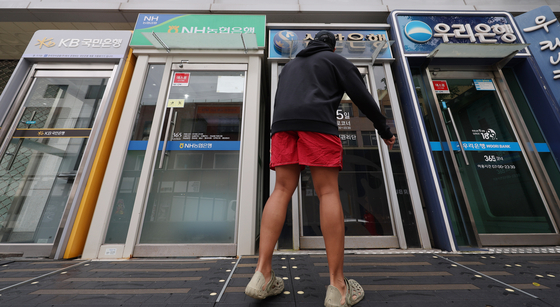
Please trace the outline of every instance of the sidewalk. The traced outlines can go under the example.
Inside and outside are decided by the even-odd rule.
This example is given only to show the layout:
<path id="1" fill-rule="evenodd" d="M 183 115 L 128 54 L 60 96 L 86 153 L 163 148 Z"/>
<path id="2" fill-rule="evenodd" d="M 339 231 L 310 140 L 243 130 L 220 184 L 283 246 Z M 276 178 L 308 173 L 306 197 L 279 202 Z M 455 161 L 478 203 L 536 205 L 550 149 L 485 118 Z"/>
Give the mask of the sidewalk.
<path id="1" fill-rule="evenodd" d="M 272 264 L 276 274 L 284 278 L 285 293 L 262 301 L 252 299 L 244 294 L 244 288 L 254 271 L 257 259 L 253 256 L 227 259 L 156 259 L 152 260 L 96 261 L 77 260 L 67 261 L 11 259 L 0 259 L 0 306 L 225 306 L 322 306 L 327 285 L 329 281 L 326 255 L 320 252 L 310 253 L 276 253 Z M 560 306 L 560 247 L 543 249 L 528 249 L 502 250 L 498 253 L 442 253 L 422 251 L 355 251 L 345 256 L 345 275 L 361 283 L 366 293 L 365 299 L 356 306 L 389 306 L 393 307 L 416 306 L 462 306 L 466 307 L 531 306 Z"/>

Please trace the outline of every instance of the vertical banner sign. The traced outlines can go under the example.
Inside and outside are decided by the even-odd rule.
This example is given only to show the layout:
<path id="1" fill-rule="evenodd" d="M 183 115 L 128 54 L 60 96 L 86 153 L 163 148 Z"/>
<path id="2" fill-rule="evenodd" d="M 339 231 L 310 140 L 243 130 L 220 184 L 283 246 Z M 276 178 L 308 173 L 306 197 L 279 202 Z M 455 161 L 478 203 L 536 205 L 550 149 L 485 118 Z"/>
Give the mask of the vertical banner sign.
<path id="1" fill-rule="evenodd" d="M 520 28 L 523 35 L 526 40 L 533 55 L 548 84 L 548 87 L 555 97 L 556 101 L 560 103 L 560 23 L 555 16 L 551 8 L 547 6 L 544 6 L 515 17 L 516 21 Z"/>

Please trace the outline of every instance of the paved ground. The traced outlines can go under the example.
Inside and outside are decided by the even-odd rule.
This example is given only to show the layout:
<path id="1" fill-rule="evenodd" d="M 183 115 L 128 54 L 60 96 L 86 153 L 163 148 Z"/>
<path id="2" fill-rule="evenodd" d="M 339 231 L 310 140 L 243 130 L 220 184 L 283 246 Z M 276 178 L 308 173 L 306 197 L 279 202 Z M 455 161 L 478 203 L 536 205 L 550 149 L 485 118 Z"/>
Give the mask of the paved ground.
<path id="1" fill-rule="evenodd" d="M 285 292 L 279 296 L 260 301 L 245 296 L 243 291 L 254 270 L 257 258 L 253 257 L 243 257 L 239 259 L 211 259 L 98 261 L 73 260 L 69 261 L 6 259 L 0 261 L 0 306 L 231 306 L 322 306 L 327 284 L 329 280 L 326 256 L 322 254 L 275 254 L 273 268 L 278 276 L 284 277 Z M 345 275 L 362 283 L 367 297 L 356 306 L 389 306 L 393 307 L 416 306 L 463 306 L 467 307 L 530 306 L 560 306 L 560 247 L 553 253 L 503 253 L 465 253 L 461 254 L 441 253 L 391 253 L 361 252 L 345 255 Z"/>

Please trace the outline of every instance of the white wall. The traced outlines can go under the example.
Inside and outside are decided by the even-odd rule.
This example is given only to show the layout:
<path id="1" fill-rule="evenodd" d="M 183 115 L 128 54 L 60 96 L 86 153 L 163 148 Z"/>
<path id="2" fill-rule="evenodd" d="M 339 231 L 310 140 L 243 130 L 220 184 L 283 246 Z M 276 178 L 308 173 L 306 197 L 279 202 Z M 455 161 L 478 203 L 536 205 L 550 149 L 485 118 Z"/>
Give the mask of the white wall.
<path id="1" fill-rule="evenodd" d="M 369 16 L 376 19 L 368 22 L 384 22 L 389 12 L 396 9 L 450 10 L 503 10 L 518 14 L 545 5 L 550 6 L 555 13 L 560 14 L 560 1 L 554 0 L 398 0 L 237 0 L 94 0 L 0 0 L 0 21 L 43 22 L 47 21 L 72 22 L 135 22 L 137 14 L 141 12 L 172 13 L 264 13 L 270 13 L 268 22 L 283 22 L 293 19 L 299 22 L 305 22 L 307 17 L 317 22 L 315 14 L 324 14 L 320 18 L 332 18 L 337 20 L 344 16 L 343 22 L 353 22 L 352 16 Z"/>

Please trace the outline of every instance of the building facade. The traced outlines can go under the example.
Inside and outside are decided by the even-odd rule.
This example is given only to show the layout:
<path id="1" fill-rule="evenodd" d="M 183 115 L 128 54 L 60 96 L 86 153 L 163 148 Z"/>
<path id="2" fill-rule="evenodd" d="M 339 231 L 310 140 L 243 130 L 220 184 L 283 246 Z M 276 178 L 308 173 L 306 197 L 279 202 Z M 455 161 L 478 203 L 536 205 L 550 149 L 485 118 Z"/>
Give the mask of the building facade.
<path id="1" fill-rule="evenodd" d="M 451 251 L 499 246 L 560 245 L 560 140 L 555 134 L 560 128 L 559 58 L 560 6 L 556 1 L 429 1 L 289 1 L 281 4 L 270 1 L 163 1 L 156 6 L 148 1 L 0 1 L 0 83 L 1 152 L 0 168 L 0 251 L 30 257 L 75 258 L 185 257 L 250 255 L 256 253 L 261 210 L 274 182 L 274 173 L 268 170 L 270 121 L 278 77 L 283 67 L 321 29 L 331 30 L 338 40 L 336 52 L 355 63 L 399 142 L 392 150 L 382 145 L 371 123 L 345 95 L 336 114 L 344 153 L 339 185 L 346 226 L 346 249 L 442 249 Z M 318 205 L 309 171 L 303 169 L 277 249 L 300 250 L 324 248 L 320 230 Z"/>

